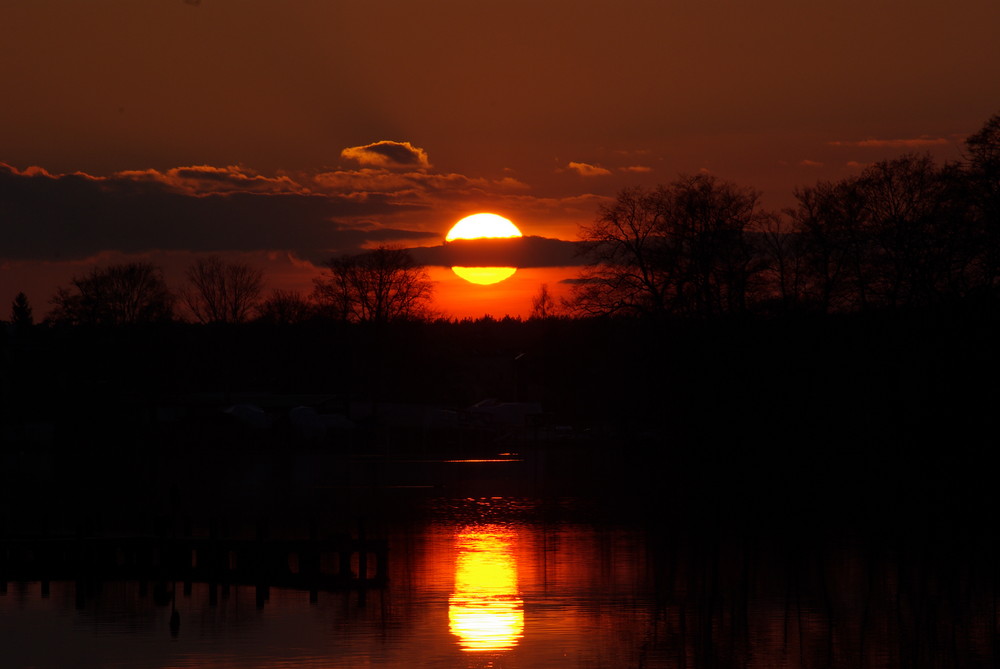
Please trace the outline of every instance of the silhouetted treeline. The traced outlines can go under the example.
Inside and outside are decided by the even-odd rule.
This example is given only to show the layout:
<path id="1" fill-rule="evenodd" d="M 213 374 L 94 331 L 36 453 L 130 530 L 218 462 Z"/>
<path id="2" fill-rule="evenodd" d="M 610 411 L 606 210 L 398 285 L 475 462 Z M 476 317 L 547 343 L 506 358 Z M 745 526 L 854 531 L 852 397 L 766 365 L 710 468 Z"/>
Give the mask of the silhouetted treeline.
<path id="1" fill-rule="evenodd" d="M 573 296 L 576 313 L 710 318 L 730 314 L 806 311 L 836 313 L 932 306 L 967 299 L 994 299 L 1000 272 L 1000 114 L 967 140 L 967 160 L 939 166 L 927 155 L 909 154 L 869 165 L 858 176 L 796 189 L 798 205 L 780 214 L 762 209 L 758 192 L 705 175 L 683 177 L 658 189 L 624 189 L 613 203 L 600 208 L 596 221 L 580 233 L 589 248 L 588 264 Z"/>
<path id="2" fill-rule="evenodd" d="M 207 326 L 183 323 L 7 329 L 2 338 L 5 422 L 52 416 L 60 420 L 73 412 L 100 416 L 124 402 L 151 411 L 166 398 L 193 393 L 323 393 L 366 402 L 415 402 L 461 409 L 485 398 L 541 402 L 554 421 L 583 424 L 636 434 L 650 428 L 689 432 L 697 438 L 743 432 L 746 420 L 754 430 L 781 426 L 782 431 L 815 429 L 814 419 L 824 420 L 818 439 L 858 422 L 910 424 L 935 418 L 945 405 L 968 413 L 990 401 L 997 358 L 993 340 L 1000 317 L 994 310 L 965 305 L 870 314 L 810 315 L 649 323 L 627 319 L 485 319 L 456 322 L 344 323 L 318 320 L 295 324 L 256 323 Z"/>
<path id="3" fill-rule="evenodd" d="M 929 155 L 908 154 L 871 164 L 855 177 L 796 188 L 797 205 L 781 213 L 762 209 L 759 192 L 706 175 L 684 176 L 653 189 L 632 188 L 621 191 L 613 202 L 600 207 L 594 222 L 581 227 L 583 269 L 562 312 L 567 315 L 705 319 L 731 315 L 801 312 L 846 313 L 935 306 L 967 300 L 994 302 L 1000 277 L 1000 113 L 967 139 L 965 160 L 938 166 Z M 50 322 L 91 325 L 149 323 L 179 318 L 202 323 L 242 323 L 255 320 L 286 324 L 318 319 L 356 322 L 435 319 L 432 285 L 423 269 L 406 249 L 383 247 L 327 260 L 309 295 L 281 290 L 265 296 L 262 270 L 214 256 L 197 258 L 189 268 L 184 286 L 169 288 L 157 267 L 141 262 L 93 269 L 53 295 Z M 464 241 L 449 245 L 447 253 L 490 259 L 510 256 L 519 240 Z M 21 314 L 28 303 L 21 295 Z"/>
<path id="4" fill-rule="evenodd" d="M 274 323 L 293 323 L 315 320 L 351 322 L 382 322 L 405 320 L 426 320 L 432 317 L 430 306 L 433 287 L 423 267 L 417 265 L 408 250 L 383 246 L 372 250 L 333 258 L 325 263 L 323 272 L 315 278 L 313 291 L 307 297 L 296 291 L 276 290 L 266 297 L 264 271 L 241 262 L 229 262 L 216 255 L 197 257 L 187 269 L 185 283 L 175 290 L 168 288 L 160 268 L 148 263 L 134 262 L 92 268 L 87 274 L 73 278 L 69 286 L 59 288 L 50 301 L 53 307 L 46 320 L 46 324 L 95 326 L 110 325 L 131 325 L 182 320 L 209 325 L 245 323 L 251 321 Z M 22 292 L 12 306 L 12 321 L 23 320 L 20 314 L 29 306 Z"/>

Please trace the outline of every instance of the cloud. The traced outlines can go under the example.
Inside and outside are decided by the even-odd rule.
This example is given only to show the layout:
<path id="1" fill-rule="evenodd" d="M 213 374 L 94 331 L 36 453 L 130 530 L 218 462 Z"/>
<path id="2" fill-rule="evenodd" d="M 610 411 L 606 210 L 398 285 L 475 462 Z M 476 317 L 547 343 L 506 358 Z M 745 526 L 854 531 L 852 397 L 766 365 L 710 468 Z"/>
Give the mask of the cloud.
<path id="1" fill-rule="evenodd" d="M 422 209 L 423 205 L 394 201 L 391 197 L 373 192 L 362 198 L 312 193 L 298 185 L 282 192 L 260 191 L 262 181 L 247 177 L 248 190 L 192 193 L 190 179 L 216 189 L 219 183 L 229 184 L 226 168 L 188 172 L 185 167 L 165 172 L 120 173 L 108 178 L 81 174 L 53 175 L 43 170 L 18 170 L 0 162 L 0 220 L 4 221 L 4 239 L 0 247 L 0 258 L 19 260 L 65 261 L 89 257 L 106 250 L 139 253 L 155 250 L 187 250 L 202 252 L 287 249 L 307 258 L 357 250 L 374 241 L 427 239 L 428 232 L 370 223 L 374 220 L 388 221 L 398 214 Z M 173 174 L 188 186 L 181 188 L 169 177 Z"/>
<path id="2" fill-rule="evenodd" d="M 504 177 L 491 183 L 505 190 L 525 190 L 530 189 L 530 186 L 513 177 Z"/>
<path id="3" fill-rule="evenodd" d="M 951 140 L 945 138 L 921 136 L 923 137 L 904 139 L 879 139 L 871 138 L 863 140 L 853 141 L 832 141 L 827 144 L 833 146 L 858 147 L 865 148 L 892 148 L 913 149 L 952 144 Z"/>
<path id="4" fill-rule="evenodd" d="M 416 193 L 457 195 L 474 192 L 527 190 L 529 186 L 513 178 L 507 177 L 497 180 L 467 177 L 459 174 L 445 174 L 425 172 L 401 172 L 384 169 L 365 168 L 358 170 L 341 170 L 320 173 L 312 176 L 315 189 L 321 192 L 357 195 L 361 193 L 391 193 L 399 195 Z"/>
<path id="5" fill-rule="evenodd" d="M 192 166 L 172 168 L 164 172 L 153 170 L 117 172 L 114 177 L 140 182 L 145 181 L 162 183 L 184 192 L 195 195 L 218 194 L 241 192 L 276 193 L 292 193 L 305 194 L 310 191 L 287 176 L 266 177 L 241 166 L 216 167 L 207 165 Z"/>
<path id="6" fill-rule="evenodd" d="M 825 163 L 808 159 L 804 159 L 799 162 L 799 166 L 806 167 L 823 167 Z"/>
<path id="7" fill-rule="evenodd" d="M 361 165 L 394 169 L 398 168 L 411 169 L 426 169 L 430 167 L 426 152 L 422 149 L 414 146 L 409 142 L 400 142 L 385 140 L 366 145 L 342 149 L 341 156 L 357 162 Z"/>
<path id="8" fill-rule="evenodd" d="M 89 258 L 105 251 L 135 254 L 157 251 L 224 252 L 291 251 L 306 259 L 322 259 L 336 254 L 354 252 L 384 241 L 409 245 L 435 243 L 455 221 L 473 211 L 497 211 L 555 236 L 574 235 L 580 222 L 590 220 L 604 196 L 585 194 L 569 197 L 540 197 L 531 193 L 528 185 L 507 175 L 494 180 L 416 170 L 403 171 L 372 167 L 310 174 L 261 175 L 246 167 L 198 165 L 159 170 L 123 171 L 105 177 L 82 173 L 56 174 L 37 166 L 22 170 L 0 163 L 0 216 L 5 234 L 0 242 L 0 261 L 36 261 L 61 263 Z"/>
<path id="9" fill-rule="evenodd" d="M 619 171 L 633 173 L 647 173 L 652 172 L 652 168 L 647 166 L 639 165 L 632 165 L 619 168 Z"/>
<path id="10" fill-rule="evenodd" d="M 491 266 L 515 266 L 520 268 L 537 267 L 565 267 L 579 264 L 582 253 L 582 243 L 534 236 L 526 236 L 521 238 L 499 239 L 458 240 L 435 246 L 410 249 L 415 259 L 422 264 L 449 267 L 454 265 L 480 267 Z"/>
<path id="11" fill-rule="evenodd" d="M 586 163 L 570 161 L 568 164 L 567 168 L 578 173 L 580 176 L 589 177 L 603 176 L 611 174 L 610 170 L 597 166 Z"/>

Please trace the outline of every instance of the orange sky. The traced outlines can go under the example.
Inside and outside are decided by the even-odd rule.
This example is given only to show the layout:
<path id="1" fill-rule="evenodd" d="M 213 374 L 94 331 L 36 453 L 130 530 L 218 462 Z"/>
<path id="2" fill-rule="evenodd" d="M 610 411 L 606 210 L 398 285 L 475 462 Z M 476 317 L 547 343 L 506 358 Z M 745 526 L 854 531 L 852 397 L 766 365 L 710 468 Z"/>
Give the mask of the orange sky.
<path id="1" fill-rule="evenodd" d="M 511 277 L 497 284 L 482 286 L 470 283 L 458 277 L 448 268 L 431 268 L 429 273 L 436 286 L 436 297 L 439 304 L 448 306 L 448 313 L 455 318 L 478 318 L 488 314 L 500 319 L 507 315 L 525 318 L 531 314 L 532 298 L 537 295 L 542 284 L 547 285 L 549 292 L 556 301 L 561 297 L 567 297 L 569 288 L 559 282 L 576 277 L 577 268 L 556 267 L 552 268 L 521 268 Z"/>
<path id="2" fill-rule="evenodd" d="M 911 0 L 646 2 L 572 0 L 336 3 L 313 0 L 143 0 L 49 0 L 5 4 L 0 11 L 0 227 L 0 303 L 7 305 L 19 289 L 42 311 L 55 286 L 88 265 L 112 258 L 174 258 L 204 252 L 236 253 L 262 259 L 275 287 L 326 257 L 383 242 L 423 247 L 438 244 L 451 224 L 471 212 L 492 211 L 510 218 L 528 235 L 573 240 L 579 225 L 593 220 L 597 206 L 624 186 L 665 184 L 681 174 L 702 171 L 761 190 L 766 207 L 791 206 L 794 187 L 855 174 L 863 165 L 907 151 L 930 151 L 939 161 L 961 159 L 961 141 L 1000 109 L 999 4 L 991 0 L 967 0 L 951 3 Z M 541 276 L 517 273 L 518 290 L 528 290 L 497 309 L 529 304 Z M 441 283 L 442 307 L 457 316 L 473 306 L 446 303 L 459 288 Z M 476 307 L 493 303 L 484 291 Z"/>

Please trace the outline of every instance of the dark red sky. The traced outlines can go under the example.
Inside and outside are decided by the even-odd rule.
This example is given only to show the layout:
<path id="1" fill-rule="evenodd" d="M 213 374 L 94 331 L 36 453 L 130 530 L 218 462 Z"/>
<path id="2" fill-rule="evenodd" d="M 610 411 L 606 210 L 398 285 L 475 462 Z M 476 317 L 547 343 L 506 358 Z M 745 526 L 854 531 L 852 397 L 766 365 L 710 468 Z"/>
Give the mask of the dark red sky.
<path id="1" fill-rule="evenodd" d="M 5 305 L 22 288 L 36 305 L 44 305 L 53 286 L 95 263 L 139 256 L 163 263 L 170 279 L 195 251 L 233 251 L 268 266 L 273 286 L 307 284 L 313 260 L 380 241 L 431 246 L 464 214 L 492 210 L 514 220 L 526 234 L 573 239 L 578 225 L 592 220 L 598 203 L 625 185 L 664 183 L 699 169 L 762 191 L 768 207 L 789 206 L 794 186 L 851 175 L 867 163 L 909 151 L 931 151 L 940 161 L 961 159 L 961 141 L 1000 109 L 1000 4 L 993 0 L 923 1 L 633 1 L 457 2 L 277 0 L 42 0 L 4 3 L 0 11 L 0 163 L 0 227 L 0 301 Z"/>

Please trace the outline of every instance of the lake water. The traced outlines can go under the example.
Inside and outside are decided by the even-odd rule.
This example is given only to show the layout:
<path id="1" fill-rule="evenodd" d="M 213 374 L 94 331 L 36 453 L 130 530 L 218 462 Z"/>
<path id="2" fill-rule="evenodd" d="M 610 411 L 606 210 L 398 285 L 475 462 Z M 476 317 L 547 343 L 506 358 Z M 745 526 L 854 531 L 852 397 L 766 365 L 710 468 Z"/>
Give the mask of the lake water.
<path id="1" fill-rule="evenodd" d="M 389 542 L 384 586 L 313 592 L 273 587 L 263 595 L 253 586 L 137 582 L 6 581 L 0 596 L 0 666 L 13 668 L 334 667 L 594 667 L 992 667 L 997 654 L 997 563 L 995 549 L 959 534 L 938 531 L 872 539 L 766 532 L 730 525 L 706 526 L 659 522 L 657 514 L 595 514 L 595 500 L 523 495 L 441 495 L 434 489 L 399 489 L 394 499 L 406 513 L 383 513 L 366 531 Z"/>

